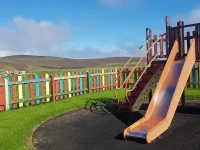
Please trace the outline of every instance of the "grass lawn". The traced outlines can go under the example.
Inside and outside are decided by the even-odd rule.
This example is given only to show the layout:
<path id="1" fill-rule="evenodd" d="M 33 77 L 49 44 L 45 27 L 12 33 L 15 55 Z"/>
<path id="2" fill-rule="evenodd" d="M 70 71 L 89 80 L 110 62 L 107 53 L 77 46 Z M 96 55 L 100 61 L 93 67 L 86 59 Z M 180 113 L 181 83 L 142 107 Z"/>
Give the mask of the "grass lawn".
<path id="1" fill-rule="evenodd" d="M 48 103 L 35 106 L 31 106 L 23 108 L 12 110 L 1 112 L 0 115 L 0 149 L 5 150 L 14 150 L 33 149 L 29 143 L 29 138 L 31 137 L 33 129 L 37 126 L 41 124 L 43 122 L 57 115 L 61 114 L 65 112 L 79 108 L 83 108 L 88 101 L 89 101 L 88 105 L 92 103 L 103 103 L 112 101 L 114 98 L 113 90 L 107 91 L 99 92 L 81 96 L 73 97 L 69 99 L 61 100 L 54 103 Z M 189 98 L 200 98 L 200 90 L 186 90 L 186 97 Z M 124 90 L 119 90 L 118 95 L 119 99 L 123 99 L 124 97 Z"/>

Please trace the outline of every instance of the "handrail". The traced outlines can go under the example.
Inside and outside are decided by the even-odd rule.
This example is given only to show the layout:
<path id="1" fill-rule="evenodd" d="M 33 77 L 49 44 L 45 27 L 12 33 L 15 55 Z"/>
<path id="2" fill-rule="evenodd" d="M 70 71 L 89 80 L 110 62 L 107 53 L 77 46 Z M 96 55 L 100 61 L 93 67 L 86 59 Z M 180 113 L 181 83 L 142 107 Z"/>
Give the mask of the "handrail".
<path id="1" fill-rule="evenodd" d="M 135 88 L 137 84 L 140 80 L 143 75 L 147 69 L 149 67 L 146 67 L 145 70 L 144 69 L 140 76 L 137 80 L 137 81 L 132 88 L 131 90 L 130 88 L 127 92 L 127 83 L 129 82 L 126 82 L 126 87 L 125 85 L 126 89 L 125 91 L 126 95 L 126 98 L 130 106 L 131 106 L 130 102 L 128 98 L 128 94 L 127 96 L 128 92 L 129 92 L 133 90 L 134 88 L 135 90 Z M 153 61 L 158 55 L 158 53 L 162 50 L 160 49 L 151 60 L 147 66 L 150 66 Z"/>
<path id="2" fill-rule="evenodd" d="M 149 52 L 152 48 L 161 38 L 161 37 L 157 39 L 152 45 L 145 53 L 140 59 L 137 64 L 136 64 L 132 70 L 129 74 L 127 78 L 126 78 L 124 82 L 120 88 L 115 88 L 115 89 L 114 93 L 116 98 L 118 102 L 119 103 L 120 103 L 118 97 L 117 99 L 116 91 L 117 89 L 121 89 L 124 85 L 129 79 L 132 74 L 138 66 L 139 64 L 142 60 Z"/>
<path id="3" fill-rule="evenodd" d="M 117 75 L 117 77 L 115 81 L 115 83 L 116 85 L 119 77 L 119 76 L 123 71 L 128 64 L 131 60 L 137 53 L 138 52 L 142 49 L 142 48 L 150 39 L 150 38 L 142 44 L 133 54 L 124 66 Z M 119 88 L 116 87 L 116 89 L 121 89 L 121 87 Z"/>
<path id="4" fill-rule="evenodd" d="M 115 93 L 116 100 L 117 100 L 119 105 L 120 102 L 118 98 L 117 98 L 116 91 L 117 89 L 121 89 L 124 85 L 124 83 L 126 83 L 126 87 L 124 88 L 127 88 L 127 82 L 132 74 L 133 72 L 139 64 L 141 61 L 148 53 L 157 42 L 162 39 L 165 34 L 166 36 L 166 33 L 165 33 L 161 35 L 160 36 L 151 46 L 146 52 L 136 65 L 128 76 L 125 80 L 123 84 L 118 88 L 117 87 L 117 81 L 119 77 L 120 74 L 121 74 L 125 67 L 133 57 L 134 56 L 132 56 L 123 68 L 122 72 L 121 70 L 120 73 L 117 74 L 118 75 L 116 79 L 115 86 L 114 95 Z M 143 46 L 143 45 L 147 43 L 150 39 L 149 39 L 137 50 L 140 50 Z M 156 58 L 153 58 L 147 66 L 149 66 L 149 64 Z M 162 49 L 158 52 L 157 51 L 156 57 L 158 54 Z M 145 71 L 147 68 L 143 71 L 145 72 Z M 129 105 L 130 103 L 128 99 Z"/>

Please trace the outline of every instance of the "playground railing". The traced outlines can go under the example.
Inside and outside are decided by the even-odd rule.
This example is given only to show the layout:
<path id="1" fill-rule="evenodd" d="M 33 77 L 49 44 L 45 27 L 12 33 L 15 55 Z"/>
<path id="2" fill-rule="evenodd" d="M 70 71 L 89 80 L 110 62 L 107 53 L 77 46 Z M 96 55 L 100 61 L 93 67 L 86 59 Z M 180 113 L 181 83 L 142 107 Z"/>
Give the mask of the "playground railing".
<path id="1" fill-rule="evenodd" d="M 138 82 L 139 82 L 143 75 L 146 71 L 149 66 L 151 66 L 151 64 L 155 59 L 155 57 L 156 59 L 158 55 L 161 51 L 161 48 L 154 56 L 148 64 L 147 66 L 140 75 L 136 82 L 131 89 L 128 90 L 127 86 L 128 82 L 126 82 L 125 88 L 126 98 L 128 101 L 130 106 L 131 105 L 128 97 L 128 92 L 129 92 L 135 89 L 136 86 Z M 130 75 L 132 75 L 131 72 Z"/>
<path id="2" fill-rule="evenodd" d="M 133 54 L 127 62 L 122 69 L 121 68 L 117 74 L 117 77 L 115 81 L 116 86 L 118 82 L 118 80 L 121 74 L 130 62 L 135 56 L 142 48 L 146 43 L 150 41 L 150 39 L 149 39 L 143 43 Z M 125 83 L 125 80 L 122 85 L 119 86 L 121 87 L 116 87 L 116 91 L 118 89 L 121 89 Z"/>
<path id="3" fill-rule="evenodd" d="M 127 84 L 131 76 L 140 63 L 148 54 L 152 49 L 156 43 L 157 44 L 162 38 L 162 36 L 166 35 L 164 34 L 161 36 L 155 41 L 154 42 L 147 50 L 140 59 L 130 72 L 126 79 L 125 80 L 119 88 L 115 88 L 114 94 L 115 94 L 116 99 L 118 102 L 119 104 L 120 102 L 118 98 L 117 99 L 117 95 L 116 93 L 117 89 L 121 89 L 124 85 L 125 84 L 126 84 L 125 86 L 125 90 L 126 88 L 127 89 Z M 158 54 L 161 50 L 160 51 L 159 50 L 151 60 L 148 65 L 148 66 L 151 65 L 152 61 L 156 58 Z M 135 87 L 141 77 L 141 74 L 140 77 L 134 85 L 133 87 Z M 125 93 L 126 95 L 127 90 L 126 90 Z M 143 73 L 146 71 L 143 71 L 142 76 L 143 74 Z M 130 104 L 129 100 L 127 99 L 129 103 Z M 146 70 L 148 67 L 145 69 Z"/>

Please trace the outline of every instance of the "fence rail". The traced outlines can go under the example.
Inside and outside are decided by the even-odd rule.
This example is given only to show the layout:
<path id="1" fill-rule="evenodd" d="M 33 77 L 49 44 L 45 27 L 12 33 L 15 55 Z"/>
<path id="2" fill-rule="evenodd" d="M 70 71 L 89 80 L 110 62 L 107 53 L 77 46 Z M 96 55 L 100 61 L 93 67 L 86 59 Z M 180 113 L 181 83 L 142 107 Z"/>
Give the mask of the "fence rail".
<path id="1" fill-rule="evenodd" d="M 30 105 L 37 105 L 43 103 L 50 102 L 54 102 L 60 99 L 64 99 L 76 96 L 95 92 L 112 89 L 117 86 L 120 86 L 122 82 L 123 83 L 130 72 L 130 68 L 126 68 L 120 75 L 117 85 L 115 83 L 116 78 L 120 68 L 113 68 L 109 69 L 105 69 L 91 70 L 87 72 L 85 71 L 74 72 L 56 73 L 52 75 L 48 74 L 43 74 L 39 75 L 37 74 L 33 75 L 17 76 L 11 76 L 3 78 L 0 78 L 0 111 L 6 110 L 23 107 L 26 107 Z M 191 73 L 189 77 L 185 88 L 200 88 L 200 64 L 195 64 Z M 128 86 L 134 84 L 145 69 L 145 65 L 144 67 L 138 67 L 134 72 L 132 76 L 129 80 Z"/>

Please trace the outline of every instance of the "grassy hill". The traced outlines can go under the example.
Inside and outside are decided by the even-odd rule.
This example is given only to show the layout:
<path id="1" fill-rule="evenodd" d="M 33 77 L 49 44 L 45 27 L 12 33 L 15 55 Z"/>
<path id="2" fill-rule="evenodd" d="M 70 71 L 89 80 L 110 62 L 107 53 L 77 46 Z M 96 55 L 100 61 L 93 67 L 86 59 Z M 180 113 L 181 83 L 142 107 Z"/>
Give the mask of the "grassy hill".
<path id="1" fill-rule="evenodd" d="M 89 68 L 93 68 L 112 67 L 119 67 L 124 66 L 124 64 L 128 61 L 129 57 L 111 57 L 107 58 L 91 59 L 75 59 L 56 57 L 43 56 L 23 55 L 14 55 L 16 56 L 12 56 L 2 57 L 0 59 L 0 71 L 11 70 L 15 69 L 18 70 L 32 71 L 49 70 L 60 70 L 60 69 L 64 70 L 73 69 Z M 135 65 L 135 63 L 141 58 L 137 57 L 131 61 L 131 66 Z M 146 59 L 144 59 L 141 63 L 141 65 L 145 65 L 146 61 Z"/>

